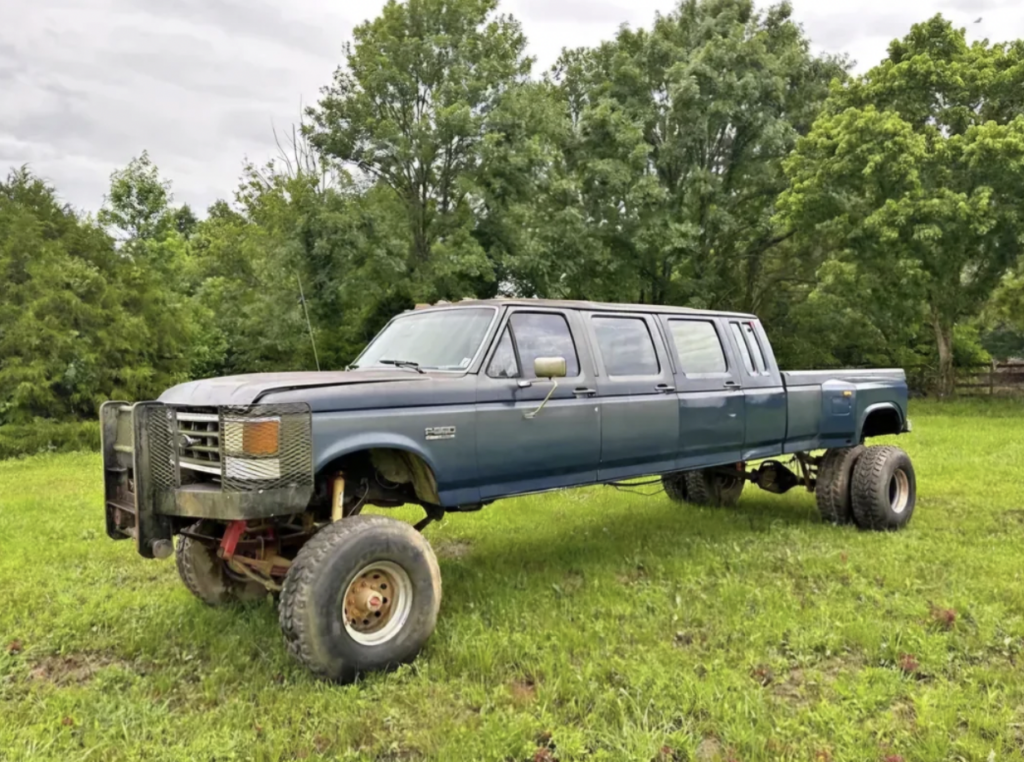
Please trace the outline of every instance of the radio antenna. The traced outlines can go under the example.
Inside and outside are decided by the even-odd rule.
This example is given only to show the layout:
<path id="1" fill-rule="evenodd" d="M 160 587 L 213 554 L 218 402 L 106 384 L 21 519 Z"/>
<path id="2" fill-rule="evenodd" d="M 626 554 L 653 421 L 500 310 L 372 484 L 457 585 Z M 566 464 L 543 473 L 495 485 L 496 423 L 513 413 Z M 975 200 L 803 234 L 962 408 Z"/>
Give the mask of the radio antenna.
<path id="1" fill-rule="evenodd" d="M 320 367 L 314 334 L 309 317 L 307 304 L 304 295 L 301 278 L 298 274 L 297 279 L 300 291 L 300 300 L 302 304 L 314 354 L 317 370 L 319 373 Z"/>

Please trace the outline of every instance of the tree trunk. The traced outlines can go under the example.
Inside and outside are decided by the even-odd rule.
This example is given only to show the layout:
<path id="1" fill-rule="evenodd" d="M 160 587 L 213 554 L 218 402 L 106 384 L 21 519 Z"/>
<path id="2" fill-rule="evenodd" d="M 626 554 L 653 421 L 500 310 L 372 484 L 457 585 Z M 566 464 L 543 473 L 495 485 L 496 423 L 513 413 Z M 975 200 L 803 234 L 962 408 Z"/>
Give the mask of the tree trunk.
<path id="1" fill-rule="evenodd" d="M 933 325 L 936 337 L 939 361 L 938 378 L 938 392 L 940 396 L 949 396 L 954 392 L 955 382 L 955 376 L 953 364 L 953 328 L 951 324 L 933 311 Z"/>

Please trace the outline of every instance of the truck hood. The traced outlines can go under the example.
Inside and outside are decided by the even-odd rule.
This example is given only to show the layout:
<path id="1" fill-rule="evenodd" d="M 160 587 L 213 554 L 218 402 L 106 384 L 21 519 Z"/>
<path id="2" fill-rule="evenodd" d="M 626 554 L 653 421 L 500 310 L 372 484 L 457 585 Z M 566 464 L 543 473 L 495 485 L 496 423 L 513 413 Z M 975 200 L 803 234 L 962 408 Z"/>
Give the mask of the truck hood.
<path id="1" fill-rule="evenodd" d="M 230 376 L 192 381 L 175 386 L 162 393 L 158 401 L 173 405 L 204 406 L 245 406 L 258 402 L 261 398 L 270 393 L 321 387 L 330 387 L 399 382 L 430 381 L 430 376 L 410 370 L 386 370 L 261 373 Z"/>

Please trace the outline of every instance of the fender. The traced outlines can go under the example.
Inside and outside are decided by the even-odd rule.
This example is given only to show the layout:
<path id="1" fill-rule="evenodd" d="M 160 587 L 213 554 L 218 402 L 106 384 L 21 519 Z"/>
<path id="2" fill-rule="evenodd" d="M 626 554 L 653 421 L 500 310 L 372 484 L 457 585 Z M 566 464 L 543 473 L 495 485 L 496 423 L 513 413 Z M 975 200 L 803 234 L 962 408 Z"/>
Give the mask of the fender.
<path id="1" fill-rule="evenodd" d="M 887 409 L 896 412 L 900 422 L 899 432 L 904 431 L 906 426 L 906 417 L 899 405 L 893 402 L 881 402 L 870 405 L 864 410 L 859 419 L 856 431 L 856 440 L 862 443 L 864 439 L 863 432 L 865 424 L 872 413 Z"/>
<path id="2" fill-rule="evenodd" d="M 404 450 L 421 458 L 430 468 L 436 478 L 438 473 L 435 461 L 420 444 L 407 436 L 396 434 L 367 432 L 354 435 L 335 442 L 329 447 L 317 454 L 314 466 L 315 473 L 319 474 L 325 466 L 336 459 L 358 451 L 373 449 L 393 449 Z"/>

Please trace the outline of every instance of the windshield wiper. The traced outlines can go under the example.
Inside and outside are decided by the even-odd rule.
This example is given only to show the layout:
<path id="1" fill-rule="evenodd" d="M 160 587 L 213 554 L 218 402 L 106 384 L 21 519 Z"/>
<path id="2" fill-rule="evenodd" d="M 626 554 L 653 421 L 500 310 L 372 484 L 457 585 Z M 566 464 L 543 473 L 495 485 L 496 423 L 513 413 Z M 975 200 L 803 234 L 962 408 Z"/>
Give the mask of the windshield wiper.
<path id="1" fill-rule="evenodd" d="M 382 365 L 392 365 L 398 367 L 405 367 L 410 368 L 423 375 L 425 372 L 417 362 L 405 360 L 387 359 L 381 359 L 376 362 Z"/>

